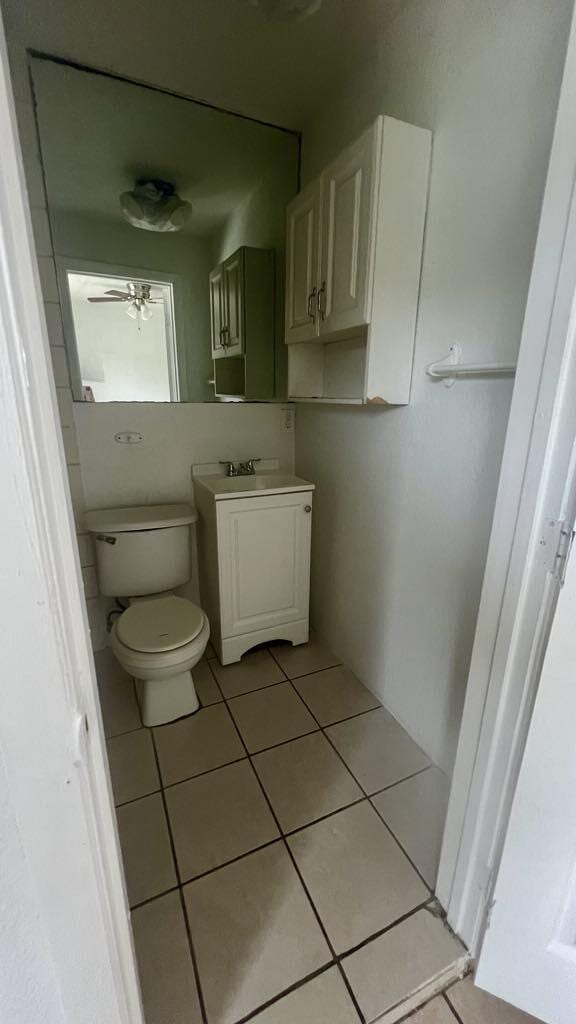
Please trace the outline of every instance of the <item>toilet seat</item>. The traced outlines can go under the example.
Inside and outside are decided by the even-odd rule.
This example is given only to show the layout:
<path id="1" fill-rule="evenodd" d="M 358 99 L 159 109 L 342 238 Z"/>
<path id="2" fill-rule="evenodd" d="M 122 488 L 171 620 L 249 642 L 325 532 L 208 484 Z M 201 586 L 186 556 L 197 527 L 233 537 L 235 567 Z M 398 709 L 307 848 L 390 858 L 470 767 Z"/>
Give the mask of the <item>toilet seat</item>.
<path id="1" fill-rule="evenodd" d="M 173 595 L 169 595 L 133 603 L 119 618 L 115 626 L 115 633 L 122 646 L 134 652 L 149 655 L 160 655 L 176 650 L 192 643 L 202 631 L 206 618 L 203 610 L 189 600 Z"/>

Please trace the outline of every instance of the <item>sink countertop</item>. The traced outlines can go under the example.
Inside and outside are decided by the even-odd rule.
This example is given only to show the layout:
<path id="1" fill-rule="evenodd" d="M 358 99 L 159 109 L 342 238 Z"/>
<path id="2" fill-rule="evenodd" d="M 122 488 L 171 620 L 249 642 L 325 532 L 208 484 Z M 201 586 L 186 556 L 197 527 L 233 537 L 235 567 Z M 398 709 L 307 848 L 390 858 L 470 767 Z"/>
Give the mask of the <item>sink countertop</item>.
<path id="1" fill-rule="evenodd" d="M 194 483 L 204 488 L 213 495 L 215 500 L 232 499 L 236 497 L 261 497 L 267 494 L 272 494 L 309 491 L 314 490 L 315 484 L 290 474 L 276 473 L 271 472 L 251 475 L 230 477 L 223 475 L 194 476 Z"/>

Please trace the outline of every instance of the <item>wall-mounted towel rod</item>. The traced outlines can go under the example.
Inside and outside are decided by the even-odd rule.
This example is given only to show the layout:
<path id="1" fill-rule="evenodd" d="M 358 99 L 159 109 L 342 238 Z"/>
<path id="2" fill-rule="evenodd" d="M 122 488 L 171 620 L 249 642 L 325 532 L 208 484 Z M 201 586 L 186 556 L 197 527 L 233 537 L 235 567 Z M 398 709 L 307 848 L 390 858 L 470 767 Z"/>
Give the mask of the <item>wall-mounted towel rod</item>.
<path id="1" fill-rule="evenodd" d="M 471 376 L 493 376 L 514 375 L 516 370 L 516 364 L 491 362 L 481 363 L 461 363 L 461 346 L 455 345 L 450 347 L 450 353 L 443 359 L 428 365 L 426 369 L 427 374 L 434 379 L 442 380 L 445 386 L 450 387 L 455 383 L 458 377 Z"/>

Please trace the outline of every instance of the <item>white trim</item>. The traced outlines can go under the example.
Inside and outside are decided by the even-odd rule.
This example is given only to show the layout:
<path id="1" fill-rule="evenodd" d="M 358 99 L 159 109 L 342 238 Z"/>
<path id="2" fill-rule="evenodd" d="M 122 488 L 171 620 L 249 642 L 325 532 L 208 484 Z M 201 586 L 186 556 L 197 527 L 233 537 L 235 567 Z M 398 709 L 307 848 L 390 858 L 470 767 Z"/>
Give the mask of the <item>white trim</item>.
<path id="1" fill-rule="evenodd" d="M 4 488 L 0 505 L 0 541 L 2 566 L 0 622 L 7 638 L 3 646 L 3 684 L 0 688 L 0 755 L 9 783 L 5 795 L 12 805 L 29 885 L 27 892 L 35 908 L 32 934 L 42 934 L 48 951 L 46 969 L 61 1009 L 57 1022 L 99 1021 L 103 1024 L 143 1024 L 91 652 L 51 369 L 51 364 L 11 91 L 5 40 L 0 24 L 0 276 L 0 455 Z M 10 1019 L 41 1024 L 47 1011 L 35 991 L 38 980 L 34 974 L 28 977 L 22 964 L 22 978 L 17 969 L 2 974 L 4 1006 Z M 1 878 L 3 917 L 8 909 L 19 912 L 17 891 L 10 892 L 10 878 Z"/>
<path id="2" fill-rule="evenodd" d="M 571 316 L 576 284 L 576 211 L 573 192 L 576 175 L 576 137 L 573 128 L 576 111 L 576 27 L 572 25 L 529 293 L 478 620 L 440 866 L 437 892 L 452 926 L 475 955 L 478 951 L 527 731 L 557 589 L 539 549 L 545 518 L 560 519 L 572 513 L 567 510 L 565 489 L 576 430 L 576 382 L 567 372 L 572 356 Z"/>
<path id="3" fill-rule="evenodd" d="M 182 381 L 187 382 L 187 373 L 184 344 L 178 350 L 177 337 L 184 338 L 182 304 L 182 280 L 181 275 L 119 265 L 88 259 L 55 255 L 56 270 L 61 302 L 64 336 L 69 361 L 73 401 L 83 401 L 76 335 L 71 305 L 67 273 L 81 273 L 96 276 L 125 278 L 170 287 L 170 309 L 164 308 L 171 402 L 181 402 Z"/>

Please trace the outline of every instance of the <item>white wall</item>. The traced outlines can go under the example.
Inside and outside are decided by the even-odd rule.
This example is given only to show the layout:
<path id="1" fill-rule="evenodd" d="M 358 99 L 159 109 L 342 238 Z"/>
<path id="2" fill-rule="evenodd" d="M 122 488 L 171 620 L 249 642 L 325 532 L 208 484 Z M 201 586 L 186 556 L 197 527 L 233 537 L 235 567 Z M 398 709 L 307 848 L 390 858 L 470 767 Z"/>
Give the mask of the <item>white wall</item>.
<path id="1" fill-rule="evenodd" d="M 446 355 L 450 343 L 459 342 L 468 361 L 514 358 L 519 341 L 571 9 L 571 0 L 414 0 L 405 6 L 330 108 L 304 131 L 304 173 L 308 180 L 380 111 L 434 129 L 433 162 L 411 406 L 403 409 L 377 410 L 303 406 L 298 408 L 296 470 L 316 482 L 313 546 L 312 614 L 315 627 L 388 706 L 441 767 L 450 770 L 454 757 L 512 385 L 502 380 L 460 382 L 451 391 L 426 379 L 425 364 Z"/>
<path id="2" fill-rule="evenodd" d="M 101 404 L 75 403 L 74 412 L 79 447 L 86 509 L 164 502 L 193 502 L 191 464 L 224 460 L 242 461 L 252 457 L 279 458 L 282 471 L 294 471 L 294 430 L 285 428 L 284 408 L 278 404 L 238 403 L 184 404 L 125 403 Z M 106 641 L 104 621 L 109 602 L 99 600 L 91 622 L 95 649 L 103 647 Z M 114 434 L 126 431 L 136 431 L 144 435 L 139 445 L 125 445 L 115 442 Z M 186 592 L 194 601 L 199 599 L 197 568 L 194 562 L 192 581 Z"/>
<path id="3" fill-rule="evenodd" d="M 74 409 L 82 469 L 86 508 L 97 508 L 110 506 L 192 500 L 191 467 L 193 463 L 226 460 L 240 461 L 251 457 L 280 458 L 282 471 L 292 471 L 294 463 L 294 432 L 284 428 L 284 407 L 278 404 L 238 403 L 185 404 L 169 405 L 149 403 L 115 403 L 108 405 L 76 403 Z M 116 443 L 113 435 L 123 431 L 137 431 L 143 434 L 143 441 L 135 446 Z"/>

